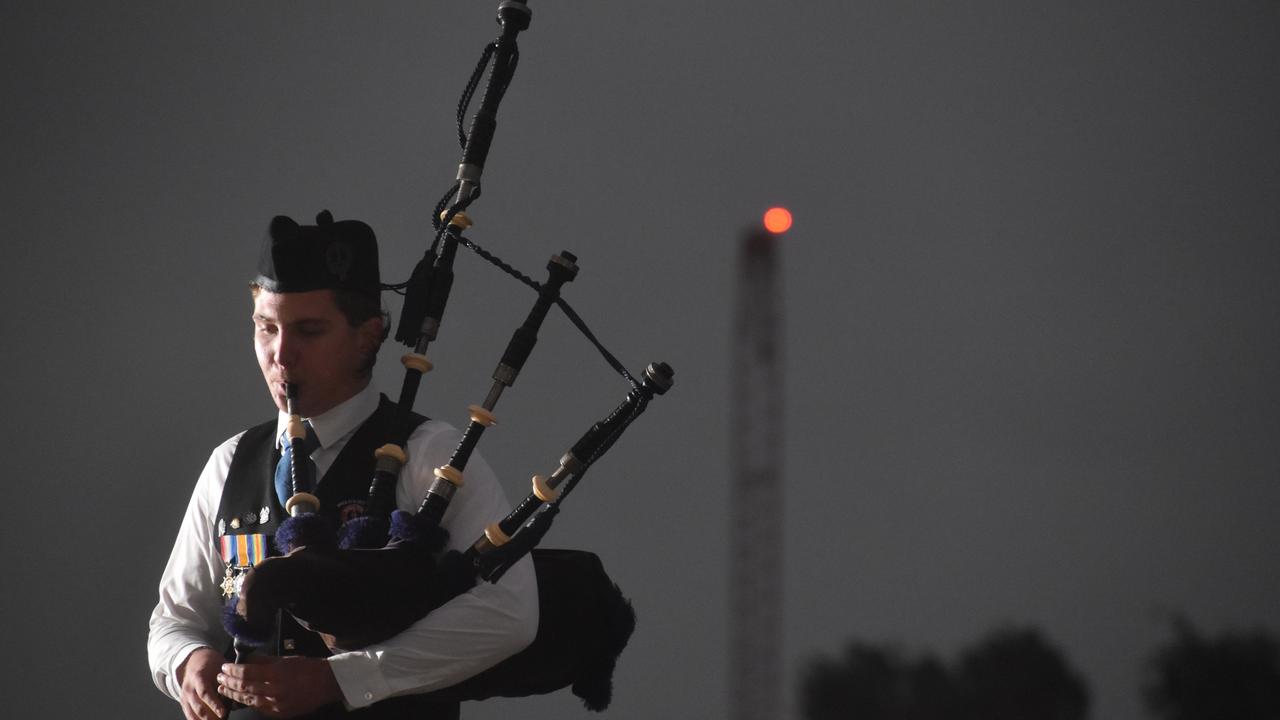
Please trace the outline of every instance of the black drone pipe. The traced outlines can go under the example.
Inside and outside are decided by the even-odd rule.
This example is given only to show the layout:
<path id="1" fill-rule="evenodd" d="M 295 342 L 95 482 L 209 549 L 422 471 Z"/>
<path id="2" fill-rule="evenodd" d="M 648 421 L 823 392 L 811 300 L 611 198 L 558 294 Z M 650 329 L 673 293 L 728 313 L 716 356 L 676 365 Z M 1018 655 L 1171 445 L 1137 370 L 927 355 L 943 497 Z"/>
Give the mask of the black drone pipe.
<path id="1" fill-rule="evenodd" d="M 492 377 L 493 383 L 483 403 L 469 407 L 470 422 L 463 434 L 448 464 L 435 470 L 436 479 L 429 488 L 414 519 L 415 533 L 430 532 L 438 526 L 457 488 L 461 486 L 466 466 L 473 451 L 486 428 L 497 422 L 492 412 L 504 389 L 512 386 L 537 341 L 538 332 L 549 309 L 558 299 L 561 286 L 575 277 L 578 271 L 575 256 L 566 251 L 551 258 L 547 265 L 549 275 L 523 324 L 515 330 Z"/>
<path id="2" fill-rule="evenodd" d="M 473 561 L 484 579 L 495 583 L 507 568 L 531 549 L 547 530 L 555 511 L 549 512 L 540 524 L 526 526 L 532 515 L 546 504 L 558 505 L 587 470 L 616 440 L 630 423 L 642 413 L 653 396 L 663 394 L 672 387 L 674 371 L 667 363 L 654 363 L 647 368 L 641 385 L 628 394 L 622 403 L 602 421 L 592 426 L 561 458 L 557 469 L 549 476 L 533 475 L 532 490 L 507 517 L 489 526 L 468 551 L 468 558 Z M 517 543 L 515 551 L 499 552 L 514 539 L 520 541 L 523 535 L 525 542 Z M 562 493 L 559 489 L 563 483 L 566 487 Z"/>

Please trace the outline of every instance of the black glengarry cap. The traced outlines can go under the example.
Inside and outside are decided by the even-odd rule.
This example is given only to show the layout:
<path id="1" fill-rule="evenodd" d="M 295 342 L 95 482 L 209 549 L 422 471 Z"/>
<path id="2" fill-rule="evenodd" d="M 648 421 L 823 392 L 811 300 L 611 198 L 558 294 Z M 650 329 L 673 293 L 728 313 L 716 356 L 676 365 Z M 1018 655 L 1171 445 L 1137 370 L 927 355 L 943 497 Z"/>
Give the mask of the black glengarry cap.
<path id="1" fill-rule="evenodd" d="M 331 212 L 325 210 L 318 213 L 315 226 L 303 226 L 286 216 L 276 216 L 272 221 L 260 252 L 256 284 L 268 291 L 278 293 L 291 293 L 325 289 L 351 290 L 378 301 L 381 289 L 376 238 L 371 228 L 359 220 L 334 221 Z"/>

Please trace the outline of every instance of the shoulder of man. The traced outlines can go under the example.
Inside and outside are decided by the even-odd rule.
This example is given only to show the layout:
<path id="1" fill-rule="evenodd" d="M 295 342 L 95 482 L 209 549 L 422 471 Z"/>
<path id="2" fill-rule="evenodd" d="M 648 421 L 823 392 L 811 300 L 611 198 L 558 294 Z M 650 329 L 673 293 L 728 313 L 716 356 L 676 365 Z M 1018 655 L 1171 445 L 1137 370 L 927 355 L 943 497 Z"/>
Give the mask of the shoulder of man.
<path id="1" fill-rule="evenodd" d="M 265 427 L 270 433 L 277 420 L 273 419 L 239 432 L 228 438 L 214 448 L 211 452 L 201 477 L 201 481 L 216 486 L 214 489 L 219 495 L 235 455 L 245 437 L 256 432 L 262 432 Z"/>
<path id="2" fill-rule="evenodd" d="M 413 430 L 409 437 L 410 463 L 416 460 L 431 462 L 438 465 L 449 461 L 462 436 L 462 432 L 446 421 L 427 419 Z"/>
<path id="3" fill-rule="evenodd" d="M 224 441 L 213 450 L 213 456 L 224 457 L 229 462 L 245 437 L 256 438 L 264 434 L 268 436 L 274 435 L 274 429 L 278 421 L 274 417 L 269 420 L 264 421 L 239 432 Z"/>

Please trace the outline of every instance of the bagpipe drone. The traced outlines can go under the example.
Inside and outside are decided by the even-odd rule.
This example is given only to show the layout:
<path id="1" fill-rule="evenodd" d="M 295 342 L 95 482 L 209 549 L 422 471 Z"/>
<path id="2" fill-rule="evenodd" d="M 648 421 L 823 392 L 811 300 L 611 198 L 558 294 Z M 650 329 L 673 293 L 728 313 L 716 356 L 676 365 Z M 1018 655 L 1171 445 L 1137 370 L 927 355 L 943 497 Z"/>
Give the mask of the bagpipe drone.
<path id="1" fill-rule="evenodd" d="M 300 456 L 305 430 L 296 409 L 297 387 L 288 388 L 292 495 L 284 505 L 289 516 L 276 532 L 275 543 L 282 555 L 263 560 L 244 577 L 237 600 L 230 604 L 223 623 L 234 638 L 237 658 L 268 641 L 279 613 L 286 612 L 336 650 L 353 650 L 390 638 L 446 602 L 482 582 L 495 582 L 518 560 L 532 552 L 539 593 L 540 621 L 536 638 L 528 648 L 462 684 L 434 693 L 442 699 L 467 700 L 546 693 L 570 686 L 590 709 L 601 710 L 610 703 L 612 670 L 635 625 L 634 612 L 595 555 L 584 551 L 534 549 L 547 531 L 568 494 L 654 398 L 672 386 L 673 372 L 665 363 L 650 364 L 638 381 L 604 348 L 559 293 L 578 273 L 577 258 L 566 250 L 550 258 L 547 279 L 540 284 L 515 270 L 462 235 L 471 224 L 464 210 L 480 195 L 480 179 L 496 125 L 496 111 L 518 64 L 517 35 L 528 27 L 531 14 L 522 0 L 506 0 L 498 7 L 499 37 L 487 45 L 458 105 L 458 133 L 464 151 L 456 181 L 434 209 L 435 239 L 405 284 L 383 286 L 406 296 L 395 338 L 413 349 L 401 359 L 406 369 L 391 438 L 377 452 L 365 515 L 349 521 L 335 531 L 320 514 L 308 460 Z M 459 491 L 468 460 L 486 428 L 495 423 L 493 411 L 504 390 L 512 385 L 536 343 L 539 329 L 552 306 L 557 305 L 631 387 L 623 401 L 579 438 L 549 475 L 533 477 L 533 490 L 506 517 L 491 524 L 467 550 L 442 553 L 448 538 L 440 523 L 453 495 Z M 536 290 L 538 296 L 522 325 L 515 331 L 493 375 L 493 383 L 482 404 L 470 406 L 470 420 L 448 464 L 439 468 L 417 512 L 395 511 L 395 491 L 412 427 L 412 409 L 422 375 L 431 369 L 425 350 L 437 337 L 453 280 L 453 264 L 459 246 L 466 247 Z M 490 63 L 489 77 L 468 134 L 461 129 L 466 110 Z"/>

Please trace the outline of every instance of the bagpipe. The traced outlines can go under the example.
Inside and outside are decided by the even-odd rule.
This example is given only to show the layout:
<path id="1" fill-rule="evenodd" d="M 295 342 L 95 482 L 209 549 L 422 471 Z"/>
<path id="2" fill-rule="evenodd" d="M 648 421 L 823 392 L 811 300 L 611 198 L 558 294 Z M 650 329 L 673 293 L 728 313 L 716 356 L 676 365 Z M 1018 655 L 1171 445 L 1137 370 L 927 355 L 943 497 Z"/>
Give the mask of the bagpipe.
<path id="1" fill-rule="evenodd" d="M 288 517 L 274 536 L 280 555 L 264 560 L 246 574 L 237 599 L 230 604 L 223 623 L 235 640 L 237 660 L 269 639 L 281 611 L 321 636 L 332 650 L 354 650 L 388 639 L 479 582 L 497 582 L 515 562 L 532 553 L 539 591 L 540 621 L 536 638 L 528 648 L 457 686 L 433 693 L 442 699 L 467 700 L 546 693 L 570 686 L 590 709 L 601 710 L 610 702 L 612 670 L 635 625 L 634 611 L 593 554 L 584 551 L 535 549 L 550 527 L 568 494 L 654 398 L 672 387 L 673 371 L 666 363 L 651 363 L 638 381 L 606 350 L 559 293 L 578 274 L 577 257 L 564 250 L 547 262 L 547 279 L 539 284 L 463 236 L 470 223 L 465 210 L 480 194 L 480 178 L 495 130 L 498 106 L 513 76 L 519 58 L 517 35 L 529 26 L 531 12 L 522 0 L 503 0 L 496 13 L 502 32 L 485 49 L 463 92 L 457 115 L 463 155 L 454 184 L 434 208 L 435 239 L 404 284 L 383 286 L 405 295 L 395 339 L 413 349 L 401 359 L 406 370 L 390 439 L 378 449 L 365 514 L 335 529 L 320 514 L 309 459 L 301 455 L 306 431 L 296 409 L 298 387 L 288 387 L 292 495 L 285 504 Z M 532 491 L 505 517 L 493 523 L 464 551 L 443 551 L 449 537 L 439 523 L 462 483 L 467 463 L 484 431 L 496 421 L 493 411 L 504 390 L 512 386 L 536 343 L 539 329 L 552 306 L 558 306 L 630 386 L 625 398 L 565 452 L 550 475 L 534 475 Z M 434 470 L 434 479 L 415 513 L 395 509 L 395 490 L 414 423 L 412 409 L 421 377 L 432 368 L 425 351 L 438 334 L 453 281 L 453 264 L 460 246 L 471 250 L 538 292 L 525 321 L 515 330 L 492 376 L 493 382 L 482 404 L 469 406 L 469 422 L 447 464 Z M 461 128 L 466 111 L 489 65 L 489 78 L 468 133 Z"/>

